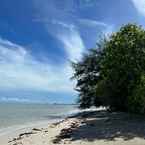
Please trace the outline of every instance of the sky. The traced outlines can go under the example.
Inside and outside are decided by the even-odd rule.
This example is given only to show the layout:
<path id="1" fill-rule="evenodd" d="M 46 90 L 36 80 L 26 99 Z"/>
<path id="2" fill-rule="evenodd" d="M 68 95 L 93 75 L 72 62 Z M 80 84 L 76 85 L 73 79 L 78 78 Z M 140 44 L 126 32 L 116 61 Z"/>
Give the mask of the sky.
<path id="1" fill-rule="evenodd" d="M 71 81 L 70 78 L 72 76 L 73 72 L 70 66 L 70 61 L 79 61 L 81 58 L 83 53 L 88 50 L 86 49 L 95 48 L 96 43 L 102 36 L 111 34 L 111 32 L 117 31 L 121 25 L 129 23 L 129 22 L 138 24 L 145 27 L 145 0 L 71 0 L 10 0 L 0 0 L 0 102 L 22 102 L 45 103 L 75 103 L 78 94 L 74 91 L 75 81 Z"/>

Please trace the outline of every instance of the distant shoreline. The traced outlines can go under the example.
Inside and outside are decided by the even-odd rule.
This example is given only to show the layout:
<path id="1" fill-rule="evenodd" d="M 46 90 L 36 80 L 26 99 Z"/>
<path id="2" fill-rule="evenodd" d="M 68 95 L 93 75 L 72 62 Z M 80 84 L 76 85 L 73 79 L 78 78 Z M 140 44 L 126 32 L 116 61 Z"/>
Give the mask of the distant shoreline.
<path id="1" fill-rule="evenodd" d="M 47 102 L 49 103 L 45 102 L 21 102 L 13 101 L 15 102 L 11 101 L 13 102 L 9 101 L 0 101 L 0 103 L 13 104 L 18 104 L 16 103 L 23 104 L 37 104 L 50 105 L 71 105 L 78 106 L 78 104 L 70 103 L 51 103 Z"/>

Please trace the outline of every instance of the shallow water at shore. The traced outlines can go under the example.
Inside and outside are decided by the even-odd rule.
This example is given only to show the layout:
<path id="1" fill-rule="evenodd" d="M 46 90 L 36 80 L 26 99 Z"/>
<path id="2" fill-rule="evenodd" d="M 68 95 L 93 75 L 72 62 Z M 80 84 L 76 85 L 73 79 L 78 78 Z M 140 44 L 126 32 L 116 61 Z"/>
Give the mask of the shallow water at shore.
<path id="1" fill-rule="evenodd" d="M 11 103 L 0 103 L 0 129 L 10 127 L 12 126 L 26 124 L 31 122 L 48 121 L 56 119 L 60 119 L 65 117 L 67 115 L 75 110 L 76 110 L 77 107 L 74 105 L 60 105 L 52 104 L 54 105 L 46 104 L 29 104 Z"/>

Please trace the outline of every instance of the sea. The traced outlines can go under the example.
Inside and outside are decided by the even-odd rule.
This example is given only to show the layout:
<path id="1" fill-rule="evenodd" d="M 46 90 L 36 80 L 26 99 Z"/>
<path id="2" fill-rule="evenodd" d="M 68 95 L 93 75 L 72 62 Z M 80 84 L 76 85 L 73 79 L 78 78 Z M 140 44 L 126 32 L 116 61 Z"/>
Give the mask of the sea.
<path id="1" fill-rule="evenodd" d="M 46 121 L 57 120 L 65 118 L 65 117 L 74 113 L 76 113 L 80 110 L 78 110 L 76 105 L 57 104 L 37 104 L 19 103 L 0 103 L 0 129 L 1 129 L 18 125 L 26 124 L 32 122 Z"/>

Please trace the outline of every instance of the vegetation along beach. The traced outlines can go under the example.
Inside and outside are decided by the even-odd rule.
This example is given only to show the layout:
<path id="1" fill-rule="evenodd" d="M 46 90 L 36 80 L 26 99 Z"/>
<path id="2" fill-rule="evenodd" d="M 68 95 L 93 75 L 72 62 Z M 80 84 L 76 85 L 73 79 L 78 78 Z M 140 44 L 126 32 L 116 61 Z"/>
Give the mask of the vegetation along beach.
<path id="1" fill-rule="evenodd" d="M 0 145 L 145 145 L 145 0 L 48 0 L 30 0 L 26 1 L 14 0 L 1 0 L 0 3 Z"/>

